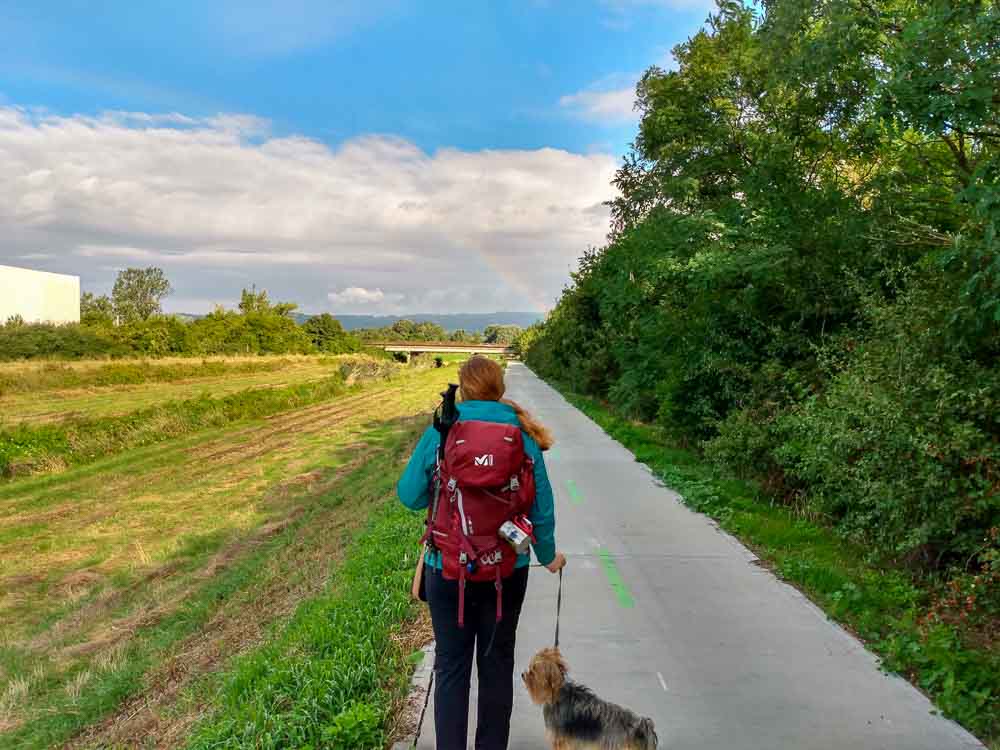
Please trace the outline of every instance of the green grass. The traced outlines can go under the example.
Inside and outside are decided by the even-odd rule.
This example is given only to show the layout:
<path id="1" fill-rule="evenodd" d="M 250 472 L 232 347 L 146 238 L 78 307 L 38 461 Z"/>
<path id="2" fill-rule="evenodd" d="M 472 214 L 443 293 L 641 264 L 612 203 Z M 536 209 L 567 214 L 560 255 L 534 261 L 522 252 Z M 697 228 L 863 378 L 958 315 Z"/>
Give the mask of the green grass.
<path id="1" fill-rule="evenodd" d="M 756 484 L 730 478 L 692 452 L 674 446 L 661 429 L 622 418 L 597 401 L 561 388 L 563 395 L 632 452 L 668 486 L 680 493 L 687 505 L 716 519 L 723 528 L 743 540 L 781 577 L 797 586 L 832 617 L 856 633 L 882 658 L 884 668 L 902 674 L 931 696 L 943 713 L 986 740 L 1000 744 L 1000 653 L 994 648 L 975 648 L 964 642 L 961 633 L 951 626 L 920 627 L 919 617 L 927 608 L 931 591 L 921 581 L 900 570 L 869 563 L 866 551 L 844 541 L 828 528 L 794 514 L 791 510 L 770 500 Z"/>
<path id="2" fill-rule="evenodd" d="M 60 744 L 137 696 L 153 700 L 158 682 L 192 660 L 191 654 L 233 630 L 219 646 L 223 658 L 243 648 L 245 631 L 284 632 L 282 623 L 298 602 L 320 593 L 371 513 L 386 513 L 400 465 L 421 430 L 446 376 L 441 370 L 410 371 L 397 382 L 370 385 L 358 395 L 334 399 L 319 418 L 303 423 L 299 411 L 287 415 L 287 430 L 275 433 L 274 421 L 248 421 L 121 454 L 56 475 L 32 478 L 0 487 L 0 526 L 13 540 L 0 551 L 3 573 L 37 579 L 0 603 L 0 748 L 40 748 Z M 163 712 L 202 715 L 207 701 L 221 718 L 230 705 L 219 688 L 225 681 L 208 675 Z M 397 515 L 385 549 L 391 560 L 394 543 L 414 553 L 419 532 L 407 531 L 419 518 Z M 65 597 L 61 583 L 79 572 L 98 574 L 81 597 Z M 372 720 L 363 708 L 338 720 L 343 733 Z M 321 600 L 327 603 L 353 574 L 338 572 Z M 377 610 L 386 629 L 398 626 L 398 607 Z M 121 643 L 101 644 L 105 635 L 126 632 L 122 622 L 133 622 Z M 282 520 L 278 533 L 259 536 L 263 523 Z M 132 746 L 149 739 L 140 733 L 117 741 Z M 363 569 L 381 577 L 383 568 L 364 562 Z M 381 689 L 387 701 L 396 688 L 385 683 Z M 232 551 L 218 571 L 211 562 Z M 137 560 L 133 549 L 138 543 L 147 559 Z M 346 676 L 367 685 L 361 672 Z M 79 645 L 91 643 L 97 647 L 80 652 Z"/>
<path id="3" fill-rule="evenodd" d="M 34 375 L 45 375 L 47 370 L 17 374 L 19 388 L 6 393 L 0 392 L 0 427 L 27 423 L 34 425 L 84 418 L 95 418 L 121 415 L 167 402 L 188 399 L 208 393 L 215 397 L 254 388 L 269 388 L 292 385 L 327 378 L 337 373 L 343 360 L 335 357 L 263 358 L 259 361 L 209 362 L 202 364 L 184 363 L 168 365 L 141 363 L 126 366 L 108 365 L 86 368 L 63 365 L 46 365 L 60 376 L 67 373 L 85 384 L 54 387 Z M 0 368 L 0 380 L 11 377 Z M 114 376 L 108 378 L 108 369 Z"/>
<path id="4" fill-rule="evenodd" d="M 37 393 L 41 391 L 119 386 L 169 382 L 198 378 L 211 378 L 219 376 L 270 372 L 321 359 L 314 357 L 276 357 L 195 359 L 145 360 L 136 360 L 120 362 L 88 361 L 71 363 L 63 362 L 0 364 L 0 397 L 16 393 Z"/>
<path id="5" fill-rule="evenodd" d="M 390 637 L 415 614 L 409 598 L 409 583 L 418 550 L 414 542 L 421 534 L 421 518 L 390 501 L 381 506 L 372 522 L 354 544 L 345 565 L 338 570 L 327 593 L 303 604 L 281 634 L 269 644 L 239 659 L 226 676 L 216 698 L 217 710 L 196 729 L 188 747 L 193 749 L 224 748 L 340 748 L 354 750 L 380 750 L 386 743 L 386 728 L 394 705 L 405 690 L 413 659 L 394 644 Z M 388 486 L 395 477 L 385 477 Z"/>
<path id="6" fill-rule="evenodd" d="M 399 366 L 388 362 L 356 356 L 340 358 L 332 375 L 324 379 L 270 388 L 250 388 L 218 397 L 204 391 L 192 398 L 170 401 L 116 416 L 72 419 L 56 423 L 35 425 L 23 424 L 0 431 L 0 477 L 21 476 L 84 463 L 128 449 L 153 444 L 199 430 L 226 425 L 244 419 L 262 417 L 324 401 L 345 392 L 347 382 L 387 378 L 399 371 Z"/>

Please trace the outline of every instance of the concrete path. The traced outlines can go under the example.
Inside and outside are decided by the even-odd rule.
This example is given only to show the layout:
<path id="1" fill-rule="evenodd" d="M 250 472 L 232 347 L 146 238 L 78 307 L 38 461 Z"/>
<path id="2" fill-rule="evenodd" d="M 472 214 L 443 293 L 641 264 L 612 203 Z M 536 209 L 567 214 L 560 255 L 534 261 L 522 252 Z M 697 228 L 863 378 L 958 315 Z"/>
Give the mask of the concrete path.
<path id="1" fill-rule="evenodd" d="M 832 623 L 800 593 L 754 563 L 755 556 L 704 517 L 688 510 L 619 444 L 522 365 L 512 364 L 507 372 L 508 394 L 550 426 L 558 442 L 546 459 L 556 496 L 557 542 L 569 558 L 564 581 L 561 645 L 573 676 L 607 698 L 654 718 L 662 748 L 693 750 L 943 750 L 983 747 L 956 724 L 933 715 L 931 703 L 904 680 L 879 673 L 876 661 L 857 640 Z M 557 578 L 543 569 L 532 569 L 528 595 L 518 634 L 518 675 L 536 650 L 552 643 Z M 510 750 L 545 749 L 541 715 L 517 680 Z M 418 748 L 434 749 L 432 702 Z"/>

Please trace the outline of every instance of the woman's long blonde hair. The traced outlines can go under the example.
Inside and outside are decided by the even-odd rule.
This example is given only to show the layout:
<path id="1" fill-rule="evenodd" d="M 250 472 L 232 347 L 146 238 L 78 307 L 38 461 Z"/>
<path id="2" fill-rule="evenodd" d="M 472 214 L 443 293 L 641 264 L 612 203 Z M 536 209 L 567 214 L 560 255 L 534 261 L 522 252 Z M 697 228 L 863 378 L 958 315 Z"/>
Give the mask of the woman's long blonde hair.
<path id="1" fill-rule="evenodd" d="M 459 382 L 463 400 L 499 401 L 512 407 L 515 411 L 522 429 L 535 440 L 541 450 L 548 450 L 555 442 L 549 430 L 535 419 L 517 403 L 509 399 L 504 399 L 505 388 L 503 368 L 496 362 L 483 356 L 475 355 L 465 362 L 459 370 Z"/>

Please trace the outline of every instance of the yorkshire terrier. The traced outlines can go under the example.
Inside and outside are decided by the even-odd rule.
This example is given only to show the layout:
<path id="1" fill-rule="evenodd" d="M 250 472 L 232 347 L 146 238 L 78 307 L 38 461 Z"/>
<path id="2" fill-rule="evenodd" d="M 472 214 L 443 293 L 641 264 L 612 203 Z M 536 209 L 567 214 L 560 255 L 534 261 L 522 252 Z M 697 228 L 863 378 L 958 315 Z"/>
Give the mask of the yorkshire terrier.
<path id="1" fill-rule="evenodd" d="M 588 688 L 566 679 L 567 668 L 558 648 L 545 648 L 535 655 L 526 671 L 522 673 L 522 679 L 533 702 L 542 706 L 548 738 L 553 750 L 657 750 L 658 740 L 652 719 L 640 717 L 627 709 L 600 699 Z"/>

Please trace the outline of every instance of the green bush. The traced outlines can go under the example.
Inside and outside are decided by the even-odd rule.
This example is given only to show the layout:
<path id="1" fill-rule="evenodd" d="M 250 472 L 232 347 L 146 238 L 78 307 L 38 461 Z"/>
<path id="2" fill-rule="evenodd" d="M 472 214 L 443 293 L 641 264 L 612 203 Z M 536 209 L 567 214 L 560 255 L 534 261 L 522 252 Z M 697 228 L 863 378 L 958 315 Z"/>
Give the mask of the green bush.
<path id="1" fill-rule="evenodd" d="M 778 420 L 788 439 L 775 443 L 774 455 L 788 473 L 808 488 L 810 503 L 836 522 L 848 535 L 897 556 L 920 556 L 920 562 L 933 567 L 951 555 L 964 566 L 969 556 L 982 553 L 984 532 L 1000 523 L 998 416 L 1000 401 L 1000 368 L 979 362 L 953 347 L 941 306 L 935 302 L 946 289 L 940 282 L 914 280 L 906 292 L 890 304 L 871 303 L 869 336 L 857 346 L 823 391 L 801 401 Z"/>
<path id="2" fill-rule="evenodd" d="M 359 351 L 360 341 L 342 331 L 317 331 L 315 324 L 309 331 L 284 312 L 287 304 L 242 312 L 219 310 L 191 322 L 185 322 L 174 316 L 157 315 L 116 326 L 109 324 L 105 318 L 97 318 L 89 325 L 0 325 L 0 360 L 143 357 L 276 354 L 306 354 L 318 351 L 333 354 Z"/>
<path id="3" fill-rule="evenodd" d="M 105 329 L 90 328 L 74 324 L 60 326 L 40 324 L 0 327 L 0 361 L 43 358 L 78 359 L 128 356 L 131 352 L 128 346 L 112 338 Z"/>

